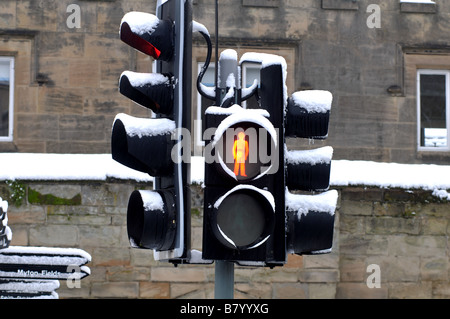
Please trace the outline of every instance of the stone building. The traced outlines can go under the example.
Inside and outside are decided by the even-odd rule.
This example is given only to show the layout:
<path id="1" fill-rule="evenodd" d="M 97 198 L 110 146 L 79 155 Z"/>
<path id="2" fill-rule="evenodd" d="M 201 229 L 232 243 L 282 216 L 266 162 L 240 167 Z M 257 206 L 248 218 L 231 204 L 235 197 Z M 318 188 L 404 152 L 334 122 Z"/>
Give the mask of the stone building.
<path id="1" fill-rule="evenodd" d="M 220 50 L 234 48 L 240 56 L 249 51 L 272 53 L 284 56 L 288 65 L 288 93 L 309 88 L 330 90 L 334 97 L 328 142 L 335 149 L 334 158 L 356 159 L 408 163 L 447 163 L 449 158 L 448 80 L 449 50 L 448 32 L 450 5 L 443 1 L 420 3 L 401 3 L 397 1 L 359 1 L 337 0 L 309 1 L 244 0 L 220 2 L 219 39 Z M 118 29 L 122 15 L 131 10 L 155 12 L 156 1 L 7 1 L 1 3 L 0 21 L 2 82 L 9 82 L 13 90 L 10 105 L 2 104 L 2 132 L 0 138 L 0 151 L 63 153 L 108 153 L 112 120 L 117 112 L 147 116 L 146 112 L 117 93 L 117 78 L 123 70 L 151 71 L 151 61 L 118 40 Z M 214 38 L 214 1 L 196 0 L 193 5 L 194 19 L 204 24 Z M 195 36 L 193 52 L 193 71 L 197 70 L 206 57 L 206 49 L 201 38 Z M 193 86 L 193 120 L 201 119 L 201 102 Z M 430 107 L 430 99 L 440 99 L 439 106 Z M 435 89 L 436 98 L 427 95 L 429 86 Z M 13 64 L 12 80 L 6 75 Z M 417 90 L 417 79 L 422 79 L 421 90 Z M 197 147 L 202 147 L 198 137 L 193 143 Z"/>
<path id="2" fill-rule="evenodd" d="M 334 149 L 333 159 L 359 160 L 413 164 L 449 164 L 450 155 L 450 3 L 441 0 L 416 2 L 369 0 L 352 1 L 348 0 L 224 0 L 219 2 L 219 51 L 230 48 L 237 50 L 239 57 L 246 52 L 265 52 L 283 56 L 288 64 L 287 93 L 308 89 L 323 89 L 334 93 L 328 138 L 312 146 L 331 145 Z M 39 153 L 110 153 L 111 123 L 118 112 L 145 117 L 151 113 L 118 93 L 118 78 L 123 70 L 151 71 L 153 61 L 121 42 L 118 33 L 121 18 L 128 11 L 155 12 L 156 0 L 1 0 L 0 5 L 0 152 Z M 448 238 L 450 234 L 449 205 L 433 196 L 431 190 L 385 189 L 365 185 L 339 188 L 340 198 L 336 230 L 336 248 L 332 254 L 323 256 L 290 256 L 286 267 L 274 269 L 238 269 L 236 280 L 239 297 L 266 298 L 354 298 L 446 298 L 450 296 Z M 150 252 L 131 250 L 127 244 L 125 208 L 130 190 L 137 186 L 134 181 L 24 181 L 26 192 L 17 205 L 12 205 L 9 215 L 14 245 L 78 246 L 93 254 L 92 274 L 78 291 L 62 286 L 61 296 L 93 298 L 110 297 L 150 298 L 211 297 L 213 293 L 213 268 L 198 266 L 174 267 L 153 261 Z M 206 26 L 214 39 L 214 0 L 193 0 L 193 18 Z M 201 37 L 194 35 L 192 56 L 193 82 L 206 56 L 206 47 Z M 29 199 L 30 190 L 65 198 L 80 195 L 80 202 L 73 204 L 59 204 Z M 381 289 L 369 289 L 366 283 L 369 264 L 380 264 L 383 274 Z M 200 249 L 202 207 L 197 202 L 193 216 L 193 246 Z M 198 125 L 205 104 L 192 86 L 192 123 Z M 244 83 L 249 83 L 256 72 L 252 67 L 244 67 Z M 15 191 L 2 182 L 0 197 L 7 198 Z M 309 147 L 309 141 L 289 141 L 291 148 Z M 202 141 L 193 134 L 194 151 L 202 150 Z"/>

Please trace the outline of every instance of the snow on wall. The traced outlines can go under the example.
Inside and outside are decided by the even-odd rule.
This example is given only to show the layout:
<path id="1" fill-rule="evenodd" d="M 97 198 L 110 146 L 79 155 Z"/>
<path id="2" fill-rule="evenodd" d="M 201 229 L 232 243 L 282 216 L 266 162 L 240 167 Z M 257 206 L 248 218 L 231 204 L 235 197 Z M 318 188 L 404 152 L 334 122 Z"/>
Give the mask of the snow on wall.
<path id="1" fill-rule="evenodd" d="M 106 180 L 107 178 L 130 179 L 142 182 L 149 182 L 154 180 L 147 174 L 130 169 L 123 165 L 113 160 L 111 154 L 51 154 L 29 153 L 0 153 L 0 180 Z"/>
<path id="2" fill-rule="evenodd" d="M 430 4 L 435 4 L 435 1 L 429 0 L 400 0 L 401 3 L 425 3 L 427 4 L 432 3 Z"/>
<path id="3" fill-rule="evenodd" d="M 365 161 L 354 161 L 340 160 L 331 162 L 331 170 L 330 183 L 334 186 L 348 186 L 355 185 L 372 186 L 385 188 L 422 189 L 427 190 L 444 189 L 450 189 L 450 165 L 412 164 L 384 163 Z"/>
<path id="4" fill-rule="evenodd" d="M 110 154 L 51 154 L 29 153 L 0 153 L 0 180 L 104 180 L 111 178 L 130 180 L 141 182 L 152 182 L 153 178 L 146 174 L 128 168 L 114 161 Z M 435 191 L 436 196 L 446 198 L 449 193 L 438 190 L 450 190 L 450 165 L 416 164 L 382 163 L 378 162 L 364 161 L 332 160 L 331 165 L 330 187 L 335 186 L 362 186 L 388 188 L 421 189 Z M 204 158 L 196 156 L 191 158 L 191 180 L 196 183 L 201 184 L 204 178 Z"/>

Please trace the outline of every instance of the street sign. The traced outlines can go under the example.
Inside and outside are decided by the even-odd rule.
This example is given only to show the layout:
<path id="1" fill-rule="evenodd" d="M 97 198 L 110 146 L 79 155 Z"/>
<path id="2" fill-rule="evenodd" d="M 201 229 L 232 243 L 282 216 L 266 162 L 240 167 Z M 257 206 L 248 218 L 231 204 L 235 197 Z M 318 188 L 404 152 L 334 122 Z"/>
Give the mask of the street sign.
<path id="1" fill-rule="evenodd" d="M 55 292 L 60 286 L 59 280 L 36 280 L 10 279 L 6 280 L 4 279 L 0 279 L 0 299 L 58 299 L 59 295 Z"/>
<path id="2" fill-rule="evenodd" d="M 0 251 L 0 279 L 68 279 L 73 278 L 82 279 L 90 274 L 90 269 L 84 265 L 91 261 L 91 256 L 86 252 L 80 249 L 70 248 L 29 247 L 25 246 L 11 246 Z"/>

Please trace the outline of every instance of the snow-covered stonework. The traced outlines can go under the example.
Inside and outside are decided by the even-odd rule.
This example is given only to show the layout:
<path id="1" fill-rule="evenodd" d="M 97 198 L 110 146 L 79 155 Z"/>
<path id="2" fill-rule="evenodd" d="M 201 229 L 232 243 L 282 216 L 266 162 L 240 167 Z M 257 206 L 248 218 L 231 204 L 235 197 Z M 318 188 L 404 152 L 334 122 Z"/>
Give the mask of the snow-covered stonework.
<path id="1" fill-rule="evenodd" d="M 448 273 L 450 269 L 448 241 L 450 234 L 450 212 L 448 167 L 435 165 L 407 165 L 351 161 L 332 161 L 330 189 L 336 190 L 338 198 L 333 246 L 330 254 L 311 256 L 289 255 L 287 265 L 275 269 L 235 267 L 235 298 L 450 298 Z M 80 248 L 91 255 L 90 276 L 81 281 L 81 288 L 69 288 L 65 281 L 60 281 L 59 298 L 99 298 L 110 297 L 133 298 L 212 298 L 214 293 L 214 266 L 181 265 L 176 268 L 169 264 L 154 261 L 151 250 L 130 249 L 126 231 L 126 212 L 129 196 L 134 189 L 151 189 L 152 179 L 143 174 L 136 176 L 130 171 L 120 171 L 106 155 L 77 156 L 65 155 L 35 155 L 32 169 L 24 165 L 31 154 L 13 155 L 2 154 L 1 161 L 10 168 L 0 170 L 0 196 L 5 199 L 13 195 L 16 188 L 7 185 L 19 185 L 25 190 L 24 194 L 8 207 L 8 223 L 14 234 L 11 245 L 22 246 L 66 247 Z M 192 249 L 201 250 L 203 211 L 202 168 L 203 160 L 193 157 L 192 168 Z M 378 265 L 381 277 L 380 288 L 371 288 L 373 275 L 371 265 Z M 6 179 L 15 179 L 14 183 L 5 184 Z"/>

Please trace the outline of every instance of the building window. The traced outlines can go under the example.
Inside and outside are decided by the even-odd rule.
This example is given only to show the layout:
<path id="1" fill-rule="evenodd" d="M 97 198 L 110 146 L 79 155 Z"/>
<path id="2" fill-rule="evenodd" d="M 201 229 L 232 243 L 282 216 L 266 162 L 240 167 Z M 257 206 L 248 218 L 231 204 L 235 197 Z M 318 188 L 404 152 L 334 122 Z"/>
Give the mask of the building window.
<path id="1" fill-rule="evenodd" d="M 14 95 L 14 57 L 0 57 L 0 141 L 13 141 L 13 117 Z"/>
<path id="2" fill-rule="evenodd" d="M 400 0 L 400 12 L 405 13 L 436 13 L 437 11 L 437 6 L 435 1 L 431 0 Z"/>
<path id="3" fill-rule="evenodd" d="M 206 108 L 214 104 L 215 102 L 204 97 L 197 92 L 197 108 L 195 126 L 196 133 L 195 146 L 204 146 L 204 143 L 202 139 L 204 130 L 203 124 L 204 122 L 204 116 Z M 241 66 L 242 78 L 242 86 L 249 87 L 252 85 L 255 79 L 259 82 L 260 74 L 260 63 L 250 63 L 246 62 Z M 208 87 L 214 87 L 215 83 L 215 65 L 210 64 L 203 77 L 202 84 Z M 259 108 L 258 100 L 255 95 L 242 102 L 242 108 Z M 204 63 L 198 63 L 198 72 L 199 74 Z"/>
<path id="4" fill-rule="evenodd" d="M 204 116 L 206 108 L 214 104 L 214 101 L 208 99 L 204 97 L 199 93 L 197 91 L 197 105 L 196 120 L 194 124 L 196 132 L 195 137 L 195 146 L 204 146 L 203 136 L 204 128 Z M 202 84 L 208 87 L 215 87 L 215 64 L 211 63 L 205 73 L 202 79 Z M 204 63 L 198 63 L 198 68 L 197 73 L 199 74 Z"/>
<path id="5" fill-rule="evenodd" d="M 438 70 L 422 69 L 417 71 L 417 107 L 418 111 L 417 115 L 418 123 L 418 150 L 427 151 L 446 151 L 450 150 L 449 144 L 450 138 L 449 134 L 450 118 L 450 71 L 446 70 Z"/>
<path id="6" fill-rule="evenodd" d="M 255 79 L 260 83 L 260 73 L 261 65 L 260 63 L 244 62 L 241 67 L 242 77 L 242 87 L 248 88 L 252 85 Z M 260 108 L 258 101 L 255 95 L 246 100 L 241 103 L 243 108 L 253 109 Z"/>

